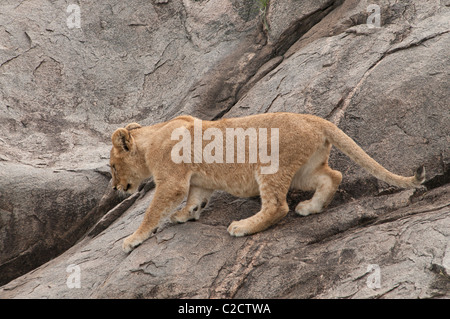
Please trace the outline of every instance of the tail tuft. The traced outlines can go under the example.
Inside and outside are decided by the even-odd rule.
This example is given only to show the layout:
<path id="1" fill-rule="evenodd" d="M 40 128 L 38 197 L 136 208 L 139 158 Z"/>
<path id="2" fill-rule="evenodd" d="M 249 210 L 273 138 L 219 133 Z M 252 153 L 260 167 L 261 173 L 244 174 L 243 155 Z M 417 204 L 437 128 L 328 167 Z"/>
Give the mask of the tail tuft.
<path id="1" fill-rule="evenodd" d="M 415 178 L 415 182 L 418 186 L 419 185 L 425 182 L 425 169 L 424 165 L 421 165 L 416 171 L 414 176 Z"/>

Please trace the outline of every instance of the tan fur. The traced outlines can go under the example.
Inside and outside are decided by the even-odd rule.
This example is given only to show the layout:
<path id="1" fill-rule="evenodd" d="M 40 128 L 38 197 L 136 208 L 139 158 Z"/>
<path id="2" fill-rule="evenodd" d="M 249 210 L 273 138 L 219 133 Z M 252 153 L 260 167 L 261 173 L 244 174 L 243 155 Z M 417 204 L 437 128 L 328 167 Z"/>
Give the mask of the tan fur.
<path id="1" fill-rule="evenodd" d="M 123 241 L 123 249 L 128 252 L 148 238 L 157 228 L 161 219 L 170 214 L 187 197 L 186 206 L 172 215 L 171 220 L 175 222 L 185 222 L 190 219 L 198 219 L 214 190 L 223 190 L 236 196 L 245 197 L 260 195 L 262 204 L 259 212 L 246 219 L 232 222 L 227 229 L 232 236 L 242 236 L 262 231 L 277 222 L 287 214 L 289 209 L 285 198 L 290 188 L 315 191 L 312 199 L 298 204 L 295 211 L 303 216 L 319 212 L 330 203 L 342 179 L 342 174 L 328 167 L 328 157 L 333 144 L 374 176 L 393 185 L 405 188 L 418 187 L 424 180 L 425 173 L 423 167 L 419 168 L 414 177 L 403 177 L 391 173 L 371 158 L 349 137 L 333 124 L 316 116 L 287 113 L 272 113 L 215 121 L 202 121 L 202 131 L 214 126 L 224 132 L 228 128 L 279 128 L 279 170 L 273 174 L 261 174 L 260 168 L 267 164 L 248 162 L 248 143 L 246 143 L 246 163 L 174 163 L 171 158 L 171 150 L 178 140 L 171 140 L 171 134 L 177 128 L 185 126 L 193 136 L 194 118 L 189 116 L 181 116 L 166 122 L 147 127 L 134 123 L 128 125 L 115 131 L 112 136 L 113 147 L 109 156 L 113 179 L 113 187 L 123 191 L 134 192 L 142 181 L 153 176 L 156 186 L 154 197 L 139 228 Z M 203 147 L 210 142 L 203 140 Z M 269 149 L 272 147 L 268 136 Z"/>

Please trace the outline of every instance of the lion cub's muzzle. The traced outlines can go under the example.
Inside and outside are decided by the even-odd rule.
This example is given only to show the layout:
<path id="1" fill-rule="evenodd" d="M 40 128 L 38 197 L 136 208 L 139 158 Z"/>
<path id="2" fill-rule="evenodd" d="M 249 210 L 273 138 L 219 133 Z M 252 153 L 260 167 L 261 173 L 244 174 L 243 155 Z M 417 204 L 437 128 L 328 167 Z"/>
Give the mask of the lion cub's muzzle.
<path id="1" fill-rule="evenodd" d="M 126 186 L 126 187 L 121 186 L 123 185 L 114 185 L 113 188 L 114 190 L 118 190 L 121 191 L 126 192 L 133 187 L 131 185 L 129 182 Z"/>

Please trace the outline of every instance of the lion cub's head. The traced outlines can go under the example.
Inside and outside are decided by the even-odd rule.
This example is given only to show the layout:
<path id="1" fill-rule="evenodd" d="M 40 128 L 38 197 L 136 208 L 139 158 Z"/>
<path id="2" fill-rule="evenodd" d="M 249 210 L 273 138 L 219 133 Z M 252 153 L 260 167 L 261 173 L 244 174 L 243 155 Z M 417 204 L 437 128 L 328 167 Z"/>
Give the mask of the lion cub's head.
<path id="1" fill-rule="evenodd" d="M 130 193 L 134 193 L 142 181 L 147 178 L 148 170 L 145 164 L 145 161 L 139 152 L 134 138 L 130 132 L 132 130 L 141 128 L 140 124 L 134 123 L 128 125 L 124 128 L 119 128 L 111 136 L 113 146 L 110 153 L 110 165 L 112 176 L 112 185 L 114 189 Z"/>

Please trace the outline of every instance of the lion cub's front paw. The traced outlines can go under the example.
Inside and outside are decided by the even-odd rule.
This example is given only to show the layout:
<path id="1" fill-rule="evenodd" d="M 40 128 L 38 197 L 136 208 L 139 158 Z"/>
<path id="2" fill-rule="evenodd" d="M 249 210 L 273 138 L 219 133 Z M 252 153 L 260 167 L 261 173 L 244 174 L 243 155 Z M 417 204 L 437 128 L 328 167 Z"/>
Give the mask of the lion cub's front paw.
<path id="1" fill-rule="evenodd" d="M 245 220 L 242 220 L 238 221 L 233 221 L 229 226 L 227 230 L 228 230 L 229 234 L 233 236 L 240 237 L 247 235 L 251 233 L 249 228 L 248 226 L 248 222 Z"/>
<path id="2" fill-rule="evenodd" d="M 122 246 L 122 248 L 125 253 L 129 253 L 130 252 L 136 247 L 140 245 L 143 241 L 142 239 L 138 238 L 133 234 L 124 239 Z"/>

